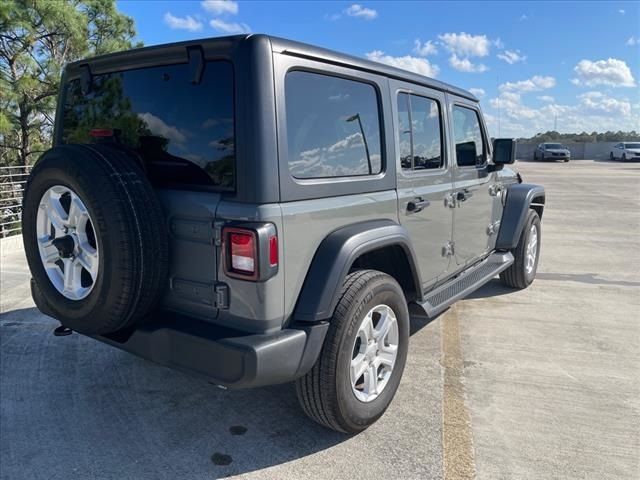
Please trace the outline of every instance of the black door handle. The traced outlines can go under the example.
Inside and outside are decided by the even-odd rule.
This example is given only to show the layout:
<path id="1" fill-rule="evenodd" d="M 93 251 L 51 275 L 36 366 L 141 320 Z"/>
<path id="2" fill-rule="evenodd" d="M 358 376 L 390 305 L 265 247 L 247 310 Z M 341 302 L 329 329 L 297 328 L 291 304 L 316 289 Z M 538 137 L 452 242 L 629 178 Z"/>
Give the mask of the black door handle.
<path id="1" fill-rule="evenodd" d="M 456 198 L 458 201 L 463 202 L 472 197 L 473 195 L 473 193 L 468 191 L 458 191 L 456 197 Z"/>
<path id="2" fill-rule="evenodd" d="M 410 213 L 415 213 L 419 212 L 430 205 L 430 201 L 429 200 L 425 200 L 419 197 L 407 203 L 407 211 Z"/>

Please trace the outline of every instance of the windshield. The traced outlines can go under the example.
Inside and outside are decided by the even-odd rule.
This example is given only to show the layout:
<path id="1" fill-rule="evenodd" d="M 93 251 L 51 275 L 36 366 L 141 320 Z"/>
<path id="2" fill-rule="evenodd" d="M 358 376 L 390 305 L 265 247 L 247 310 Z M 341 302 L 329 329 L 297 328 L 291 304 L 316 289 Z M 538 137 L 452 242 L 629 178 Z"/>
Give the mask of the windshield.
<path id="1" fill-rule="evenodd" d="M 551 143 L 543 145 L 548 149 L 565 149 L 565 148 L 562 144 L 552 143 Z"/>
<path id="2" fill-rule="evenodd" d="M 624 144 L 625 148 L 632 149 L 640 149 L 640 143 L 626 143 Z"/>
<path id="3" fill-rule="evenodd" d="M 92 76 L 90 91 L 83 95 L 79 79 L 68 82 L 63 117 L 62 143 L 91 143 L 101 130 L 118 142 L 132 148 L 141 156 L 151 181 L 156 185 L 190 185 L 211 186 L 226 190 L 234 188 L 235 141 L 234 136 L 233 70 L 231 63 L 224 61 L 206 62 L 201 82 L 193 84 L 188 64 L 168 65 Z"/>

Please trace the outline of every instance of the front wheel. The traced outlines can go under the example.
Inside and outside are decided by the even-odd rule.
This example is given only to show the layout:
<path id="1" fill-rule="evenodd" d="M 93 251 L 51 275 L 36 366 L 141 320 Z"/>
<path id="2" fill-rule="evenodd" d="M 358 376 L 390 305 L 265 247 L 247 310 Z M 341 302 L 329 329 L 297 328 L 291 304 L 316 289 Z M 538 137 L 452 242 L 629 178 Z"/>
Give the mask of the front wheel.
<path id="1" fill-rule="evenodd" d="M 407 357 L 409 333 L 409 315 L 406 300 L 399 284 L 387 274 L 372 270 L 359 270 L 346 277 L 338 304 L 333 315 L 321 354 L 313 368 L 296 382 L 297 397 L 305 413 L 316 422 L 331 429 L 346 433 L 358 433 L 373 424 L 388 408 L 398 388 Z"/>
<path id="2" fill-rule="evenodd" d="M 536 275 L 540 251 L 541 227 L 540 218 L 535 210 L 529 209 L 526 220 L 516 248 L 512 252 L 515 259 L 513 264 L 506 270 L 500 274 L 500 279 L 505 286 L 519 289 L 523 289 L 529 286 L 533 281 Z"/>
<path id="3" fill-rule="evenodd" d="M 626 160 L 626 154 L 623 154 L 621 158 L 621 159 L 622 162 L 626 162 L 627 158 Z"/>

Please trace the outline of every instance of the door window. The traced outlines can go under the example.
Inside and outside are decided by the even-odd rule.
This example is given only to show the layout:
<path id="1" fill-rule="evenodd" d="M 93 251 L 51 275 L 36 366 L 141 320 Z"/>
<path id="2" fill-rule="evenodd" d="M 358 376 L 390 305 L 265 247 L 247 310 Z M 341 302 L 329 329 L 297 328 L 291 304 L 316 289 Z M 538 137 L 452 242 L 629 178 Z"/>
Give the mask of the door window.
<path id="1" fill-rule="evenodd" d="M 443 166 L 442 135 L 440 104 L 435 100 L 420 96 L 406 93 L 398 93 L 398 110 L 399 144 L 400 161 L 402 169 L 406 171 L 415 171 L 439 168 Z"/>
<path id="2" fill-rule="evenodd" d="M 472 109 L 456 105 L 453 108 L 453 123 L 457 165 L 462 167 L 473 166 L 482 166 L 486 161 L 486 149 L 483 138 L 478 112 Z"/>

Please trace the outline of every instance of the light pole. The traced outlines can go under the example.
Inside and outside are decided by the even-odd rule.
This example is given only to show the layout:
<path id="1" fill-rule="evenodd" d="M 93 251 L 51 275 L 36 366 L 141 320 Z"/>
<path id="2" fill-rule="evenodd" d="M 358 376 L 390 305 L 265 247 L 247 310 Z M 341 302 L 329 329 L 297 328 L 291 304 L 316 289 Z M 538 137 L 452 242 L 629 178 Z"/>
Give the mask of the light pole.
<path id="1" fill-rule="evenodd" d="M 355 113 L 357 114 L 351 116 L 346 119 L 346 122 L 351 122 L 357 120 L 359 125 L 366 153 L 369 172 L 369 174 L 372 174 L 372 168 L 370 156 L 367 142 L 366 138 L 359 113 Z"/>

